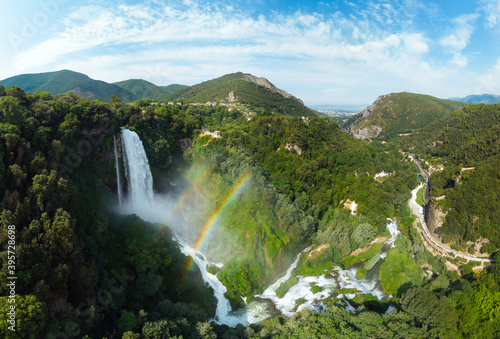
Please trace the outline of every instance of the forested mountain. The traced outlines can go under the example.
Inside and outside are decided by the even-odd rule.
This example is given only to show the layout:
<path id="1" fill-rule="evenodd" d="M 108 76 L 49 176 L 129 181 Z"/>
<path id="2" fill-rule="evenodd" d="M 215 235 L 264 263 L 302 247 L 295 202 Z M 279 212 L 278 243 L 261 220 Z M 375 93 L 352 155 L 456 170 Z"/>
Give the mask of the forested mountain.
<path id="1" fill-rule="evenodd" d="M 286 92 L 277 88 L 264 78 L 258 78 L 252 75 L 239 72 L 230 74 L 189 87 L 175 93 L 169 99 L 191 102 L 214 102 L 237 103 L 248 105 L 253 109 L 266 109 L 273 112 L 281 113 L 292 116 L 316 116 L 314 111 L 304 106 L 303 102 Z"/>
<path id="2" fill-rule="evenodd" d="M 494 245 L 485 247 L 491 250 L 500 247 L 500 231 L 498 227 L 500 221 L 500 104 L 489 105 L 481 104 L 470 104 L 433 123 L 410 136 L 403 137 L 400 142 L 404 149 L 412 148 L 423 156 L 445 164 L 445 170 L 441 172 L 435 172 L 431 178 L 431 193 L 436 196 L 446 195 L 446 199 L 440 202 L 445 211 L 449 211 L 443 226 L 439 231 L 446 241 L 473 241 L 480 237 L 484 237 L 490 240 Z"/>
<path id="3" fill-rule="evenodd" d="M 110 101 L 112 94 L 118 97 L 124 102 L 131 102 L 138 99 L 136 95 L 119 86 L 102 81 L 92 79 L 84 74 L 68 70 L 62 70 L 61 71 L 33 74 L 24 74 L 1 80 L 0 83 L 6 87 L 17 86 L 32 93 L 36 91 L 44 92 L 48 92 L 53 95 L 72 92 L 78 96 L 90 99 L 98 99 L 102 101 Z"/>
<path id="4" fill-rule="evenodd" d="M 428 125 L 428 124 L 441 118 L 465 104 L 454 101 L 439 99 L 432 96 L 403 92 L 401 93 L 394 93 L 380 96 L 373 104 L 357 115 L 350 118 L 341 125 L 342 129 L 360 139 L 388 139 L 400 133 L 408 133 Z"/>
<path id="5" fill-rule="evenodd" d="M 481 95 L 470 95 L 463 98 L 450 98 L 447 100 L 459 101 L 469 103 L 478 103 L 491 104 L 500 103 L 500 95 L 488 94 L 485 94 Z"/>
<path id="6" fill-rule="evenodd" d="M 500 334 L 500 265 L 494 262 L 490 269 L 474 274 L 471 265 L 463 265 L 462 276 L 446 268 L 447 258 L 428 253 L 418 233 L 407 202 L 417 184 L 417 169 L 399 150 L 399 145 L 357 140 L 342 132 L 334 122 L 310 116 L 309 120 L 259 109 L 250 121 L 239 109 L 150 104 L 141 100 L 129 105 L 114 98 L 108 103 L 81 98 L 73 94 L 26 93 L 18 87 L 0 88 L 0 254 L 3 263 L 0 272 L 0 320 L 3 325 L 11 321 L 9 300 L 16 298 L 16 332 L 0 327 L 1 338 L 91 337 L 96 338 L 272 338 L 338 337 L 497 338 Z M 300 260 L 297 274 L 280 286 L 281 293 L 302 278 L 298 275 L 334 277 L 333 267 L 364 270 L 364 274 L 374 274 L 387 297 L 380 299 L 354 288 L 322 287 L 307 283 L 304 288 L 312 293 L 328 293 L 318 311 L 303 310 L 288 318 L 274 309 L 267 320 L 247 326 L 229 327 L 210 320 L 215 317 L 215 292 L 202 281 L 198 268 L 180 250 L 173 238 L 174 225 L 147 223 L 135 215 L 123 215 L 116 210 L 118 185 L 114 140 L 120 139 L 120 126 L 138 133 L 154 177 L 155 195 L 178 196 L 172 211 L 185 207 L 188 217 L 181 219 L 181 227 L 187 228 L 191 218 L 218 221 L 203 249 L 223 264 L 208 268 L 227 289 L 226 296 L 236 308 L 259 299 L 254 296 L 282 276 L 299 252 L 313 246 Z M 454 120 L 457 131 L 470 131 L 466 141 L 475 136 L 473 129 L 495 124 L 498 119 L 498 107 L 468 106 Z M 393 245 L 381 243 L 388 237 L 387 218 L 400 228 Z M 496 151 L 486 144 L 476 162 L 497 158 Z M 9 284 L 16 275 L 14 298 Z M 381 258 L 380 248 L 387 247 L 387 258 Z M 485 141 L 497 142 L 493 131 Z M 247 185 L 240 189 L 241 178 L 248 178 Z M 295 300 L 295 311 L 305 300 Z M 165 221 L 168 208 L 159 211 Z M 348 309 L 344 301 L 354 294 Z M 388 174 L 382 178 L 374 175 L 383 171 Z M 495 168 L 483 168 L 494 173 Z"/>
<path id="7" fill-rule="evenodd" d="M 175 92 L 188 86 L 179 85 L 157 86 L 152 83 L 145 80 L 139 79 L 132 79 L 114 83 L 113 84 L 118 86 L 132 93 L 139 99 L 164 100 Z"/>

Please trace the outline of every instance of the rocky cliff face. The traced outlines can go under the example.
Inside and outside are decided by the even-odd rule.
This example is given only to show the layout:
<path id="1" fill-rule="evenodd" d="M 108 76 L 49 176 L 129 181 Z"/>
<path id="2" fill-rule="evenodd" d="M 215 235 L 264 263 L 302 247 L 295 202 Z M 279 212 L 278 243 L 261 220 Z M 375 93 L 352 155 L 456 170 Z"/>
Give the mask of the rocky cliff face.
<path id="1" fill-rule="evenodd" d="M 382 128 L 378 126 L 372 125 L 374 126 L 370 126 L 363 128 L 359 128 L 355 126 L 352 129 L 351 133 L 355 138 L 360 139 L 366 139 L 364 140 L 372 139 L 376 137 L 382 132 Z"/>
<path id="2" fill-rule="evenodd" d="M 65 92 L 62 94 L 67 94 L 71 92 L 76 95 L 80 97 L 89 98 L 91 98 L 95 96 L 94 93 L 89 90 L 81 88 L 82 87 L 78 86 L 73 89 Z"/>
<path id="3" fill-rule="evenodd" d="M 426 207 L 425 212 L 425 221 L 430 232 L 432 233 L 436 233 L 436 229 L 442 226 L 446 216 L 446 213 L 443 212 L 431 198 L 429 202 Z"/>
<path id="4" fill-rule="evenodd" d="M 303 104 L 303 103 L 300 99 L 296 98 L 287 92 L 274 86 L 271 82 L 269 82 L 266 78 L 262 77 L 259 78 L 253 75 L 249 74 L 244 74 L 243 77 L 244 80 L 248 81 L 267 88 L 268 89 L 272 92 L 277 93 L 281 95 L 286 98 L 294 98 L 298 100 Z"/>
<path id="5" fill-rule="evenodd" d="M 363 118 L 365 118 L 372 114 L 375 110 L 382 102 L 385 98 L 389 96 L 390 95 L 382 95 L 378 97 L 373 104 L 366 108 L 362 113 Z"/>
<path id="6" fill-rule="evenodd" d="M 382 95 L 377 98 L 375 102 L 358 115 L 355 120 L 349 121 L 348 124 L 341 126 L 342 129 L 353 136 L 358 139 L 371 139 L 376 137 L 382 132 L 383 128 L 375 125 L 360 128 L 358 125 L 364 120 L 372 114 L 375 110 L 382 102 L 388 95 Z"/>

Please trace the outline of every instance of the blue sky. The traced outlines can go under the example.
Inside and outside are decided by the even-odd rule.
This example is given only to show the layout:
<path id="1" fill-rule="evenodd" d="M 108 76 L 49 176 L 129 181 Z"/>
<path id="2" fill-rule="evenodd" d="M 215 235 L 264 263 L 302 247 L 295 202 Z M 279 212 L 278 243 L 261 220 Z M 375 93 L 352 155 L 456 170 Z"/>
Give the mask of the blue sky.
<path id="1" fill-rule="evenodd" d="M 307 105 L 326 104 L 369 104 L 382 94 L 405 91 L 428 94 L 443 98 L 487 93 L 500 94 L 500 0 L 450 1 L 387 0 L 381 1 L 263 1 L 257 0 L 209 1 L 187 0 L 182 1 L 80 0 L 35 0 L 31 2 L 0 0 L 0 63 L 0 79 L 23 73 L 34 73 L 68 69 L 84 73 L 95 79 L 112 82 L 141 77 L 158 85 L 177 83 L 190 85 L 238 71 L 265 77 L 277 86 L 302 99 Z"/>

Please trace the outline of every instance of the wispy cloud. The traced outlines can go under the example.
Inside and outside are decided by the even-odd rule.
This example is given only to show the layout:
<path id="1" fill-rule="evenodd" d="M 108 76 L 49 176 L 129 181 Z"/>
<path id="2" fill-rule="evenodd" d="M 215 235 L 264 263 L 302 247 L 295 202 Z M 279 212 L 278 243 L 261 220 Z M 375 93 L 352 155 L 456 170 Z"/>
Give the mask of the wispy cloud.
<path id="1" fill-rule="evenodd" d="M 453 56 L 449 63 L 451 65 L 457 67 L 466 67 L 468 64 L 468 57 L 461 53 L 467 46 L 476 28 L 476 23 L 480 15 L 477 12 L 472 14 L 464 14 L 452 20 L 454 26 L 451 32 L 440 41 L 440 44 L 448 50 Z"/>
<path id="2" fill-rule="evenodd" d="M 497 26 L 500 22 L 500 1 L 498 0 L 482 0 L 482 9 L 486 18 L 486 26 L 489 28 L 493 28 Z"/>

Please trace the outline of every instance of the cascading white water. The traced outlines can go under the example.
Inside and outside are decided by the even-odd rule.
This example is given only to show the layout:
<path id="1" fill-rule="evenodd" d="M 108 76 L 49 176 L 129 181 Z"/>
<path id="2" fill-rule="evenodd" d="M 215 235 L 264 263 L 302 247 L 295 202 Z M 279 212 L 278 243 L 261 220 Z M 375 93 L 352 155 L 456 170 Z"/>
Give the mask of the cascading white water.
<path id="1" fill-rule="evenodd" d="M 224 295 L 227 291 L 226 287 L 218 280 L 216 276 L 208 272 L 208 268 L 211 264 L 222 268 L 222 264 L 215 264 L 210 262 L 201 252 L 197 251 L 190 246 L 177 235 L 175 235 L 174 239 L 180 246 L 181 252 L 187 256 L 191 256 L 200 270 L 203 279 L 214 291 L 214 295 L 218 301 L 216 309 L 215 322 L 234 327 L 239 324 L 247 326 L 251 323 L 246 314 L 238 314 L 232 315 L 231 312 L 232 309 L 229 301 Z"/>
<path id="2" fill-rule="evenodd" d="M 390 246 L 390 248 L 393 248 L 396 240 L 398 236 L 400 233 L 398 229 L 398 226 L 396 221 L 389 218 L 387 220 L 389 221 L 387 225 L 387 228 L 391 236 L 391 238 L 385 242 L 385 244 Z"/>
<path id="3" fill-rule="evenodd" d="M 125 169 L 128 185 L 128 192 L 127 203 L 138 208 L 150 206 L 153 200 L 153 180 L 147 157 L 142 143 L 137 133 L 124 128 L 122 128 L 121 135 Z"/>
<path id="4" fill-rule="evenodd" d="M 119 164 L 117 147 L 116 138 L 117 137 L 113 136 L 114 146 L 115 165 L 116 169 L 117 183 L 117 190 L 119 206 L 121 206 L 123 202 L 122 191 L 121 183 L 120 179 L 120 175 Z"/>
<path id="5" fill-rule="evenodd" d="M 291 316 L 296 312 L 306 308 L 320 310 L 318 300 L 324 299 L 331 295 L 336 286 L 336 283 L 334 279 L 321 276 L 298 277 L 298 283 L 290 288 L 285 295 L 281 298 L 276 295 L 276 291 L 282 283 L 286 282 L 291 277 L 293 272 L 298 265 L 300 259 L 303 254 L 309 251 L 311 247 L 305 248 L 305 250 L 298 254 L 295 260 L 288 269 L 285 275 L 270 286 L 261 294 L 256 296 L 257 297 L 270 300 L 275 304 L 276 308 L 286 316 Z M 317 284 L 315 285 L 324 289 L 320 292 L 314 293 L 311 290 L 311 283 Z M 300 298 L 305 301 L 294 311 L 296 301 Z"/>

